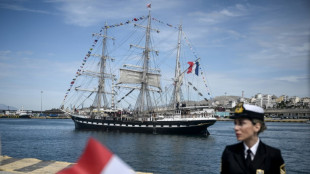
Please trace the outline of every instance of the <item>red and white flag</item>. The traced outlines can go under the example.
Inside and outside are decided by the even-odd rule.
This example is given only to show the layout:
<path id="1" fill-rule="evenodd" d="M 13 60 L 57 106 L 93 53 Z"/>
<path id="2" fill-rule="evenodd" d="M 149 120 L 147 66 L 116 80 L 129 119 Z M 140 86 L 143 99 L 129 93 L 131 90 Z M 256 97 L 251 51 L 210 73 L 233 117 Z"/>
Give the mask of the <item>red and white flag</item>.
<path id="1" fill-rule="evenodd" d="M 117 156 L 110 151 L 104 146 L 100 144 L 101 143 L 91 137 L 88 142 L 87 146 L 77 163 L 69 168 L 66 168 L 58 172 L 57 174 L 119 174 L 117 173 L 124 174 L 135 174 L 135 171 L 128 165 L 124 162 Z"/>
<path id="2" fill-rule="evenodd" d="M 147 8 L 151 8 L 151 3 L 149 3 L 148 5 L 147 3 Z"/>

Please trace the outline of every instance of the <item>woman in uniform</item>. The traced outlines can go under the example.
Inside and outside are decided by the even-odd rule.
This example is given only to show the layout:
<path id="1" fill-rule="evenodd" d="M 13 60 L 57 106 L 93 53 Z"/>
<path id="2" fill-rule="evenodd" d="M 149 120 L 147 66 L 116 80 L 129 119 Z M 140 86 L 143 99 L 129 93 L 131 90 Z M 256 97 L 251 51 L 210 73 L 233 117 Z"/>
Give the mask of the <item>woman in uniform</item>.
<path id="1" fill-rule="evenodd" d="M 258 135 L 266 129 L 264 118 L 264 110 L 260 107 L 243 103 L 239 103 L 236 107 L 234 115 L 230 117 L 234 120 L 234 129 L 237 140 L 241 142 L 236 144 L 227 146 L 223 152 L 222 156 L 221 173 L 224 174 L 242 174 L 240 173 L 249 174 L 285 174 L 285 165 L 280 150 L 269 146 L 263 143 L 258 136 Z"/>

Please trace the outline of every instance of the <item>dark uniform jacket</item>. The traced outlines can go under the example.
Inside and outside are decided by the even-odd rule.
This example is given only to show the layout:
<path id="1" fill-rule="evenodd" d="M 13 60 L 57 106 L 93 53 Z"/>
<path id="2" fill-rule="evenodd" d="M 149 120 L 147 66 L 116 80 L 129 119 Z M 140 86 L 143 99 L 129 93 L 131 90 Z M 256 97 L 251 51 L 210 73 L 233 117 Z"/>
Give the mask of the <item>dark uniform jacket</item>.
<path id="1" fill-rule="evenodd" d="M 254 158 L 249 168 L 246 167 L 244 150 L 245 152 L 244 146 L 242 142 L 237 144 L 231 145 L 226 147 L 222 155 L 221 174 L 278 174 L 285 174 L 284 161 L 281 155 L 281 151 L 278 149 L 269 146 L 260 141 Z"/>

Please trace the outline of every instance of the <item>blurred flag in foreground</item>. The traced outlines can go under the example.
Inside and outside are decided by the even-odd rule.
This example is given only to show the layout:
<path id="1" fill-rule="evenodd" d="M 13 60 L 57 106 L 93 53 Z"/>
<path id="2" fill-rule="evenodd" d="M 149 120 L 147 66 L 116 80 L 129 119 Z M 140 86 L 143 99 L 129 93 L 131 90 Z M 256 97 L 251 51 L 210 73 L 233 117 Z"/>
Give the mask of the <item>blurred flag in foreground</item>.
<path id="1" fill-rule="evenodd" d="M 58 172 L 57 174 L 119 174 L 133 174 L 135 173 L 133 169 L 124 162 L 117 156 L 110 151 L 96 140 L 92 138 L 90 138 L 88 142 L 87 146 L 77 163 L 72 166 L 68 168 L 66 168 Z"/>

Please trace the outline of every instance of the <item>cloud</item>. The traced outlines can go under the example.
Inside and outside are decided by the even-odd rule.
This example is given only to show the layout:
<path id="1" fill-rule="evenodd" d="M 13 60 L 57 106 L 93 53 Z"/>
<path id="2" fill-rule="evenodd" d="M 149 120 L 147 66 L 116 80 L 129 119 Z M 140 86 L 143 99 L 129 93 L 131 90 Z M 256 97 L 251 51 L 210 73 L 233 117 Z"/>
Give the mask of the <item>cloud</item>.
<path id="1" fill-rule="evenodd" d="M 277 80 L 289 82 L 298 82 L 308 80 L 310 80 L 310 79 L 309 75 L 308 77 L 304 76 L 285 76 L 283 77 L 279 77 L 274 79 Z"/>
<path id="2" fill-rule="evenodd" d="M 211 24 L 221 23 L 226 21 L 232 18 L 244 16 L 248 14 L 248 8 L 245 6 L 240 4 L 236 4 L 236 5 L 217 10 L 210 12 L 205 12 L 199 11 L 191 13 L 189 13 L 189 16 L 192 17 L 196 18 L 198 21 L 206 23 Z"/>
<path id="3" fill-rule="evenodd" d="M 12 10 L 17 11 L 22 11 L 34 13 L 47 14 L 51 14 L 50 12 L 43 10 L 34 9 L 25 7 L 25 6 L 22 5 L 24 4 L 13 4 L 12 5 L 12 1 L 7 1 L 10 3 L 5 3 L 1 2 L 0 4 L 0 8 Z M 14 3 L 14 0 L 13 2 Z"/>
<path id="4" fill-rule="evenodd" d="M 43 58 L 39 58 L 31 51 L 20 51 L 14 52 L 10 50 L 0 51 L 0 60 L 2 60 L 0 64 L 1 73 L 0 77 L 3 81 L 15 79 L 19 83 L 23 83 L 27 79 L 31 77 L 32 81 L 33 80 L 39 79 L 44 81 L 50 77 L 60 76 L 61 78 L 67 72 L 70 76 L 75 71 L 78 64 L 76 66 L 72 66 L 73 62 L 67 63 L 59 62 L 53 59 Z"/>
<path id="5" fill-rule="evenodd" d="M 135 17 L 140 17 L 142 13 L 146 16 L 148 12 L 148 8 L 145 6 L 150 2 L 138 0 L 115 1 L 107 0 L 91 0 L 93 1 L 81 0 L 70 1 L 66 0 L 58 0 L 56 1 L 48 1 L 51 3 L 55 3 L 55 5 L 59 11 L 64 17 L 65 22 L 68 24 L 80 26 L 85 27 L 96 25 L 99 23 L 112 22 L 110 21 L 116 20 L 120 23 L 119 19 L 128 19 Z M 173 0 L 165 1 L 167 0 L 156 0 L 152 5 L 152 14 L 156 14 L 157 17 L 163 14 L 168 14 L 172 18 L 181 19 L 180 17 L 188 7 L 188 3 L 183 1 Z"/>
<path id="6" fill-rule="evenodd" d="M 274 21 L 272 27 L 269 23 L 269 27 L 262 27 L 264 23 L 257 24 L 257 26 L 251 30 L 251 32 L 248 37 L 250 41 L 247 41 L 248 45 L 252 45 L 253 50 L 250 50 L 248 54 L 244 56 L 249 60 L 261 65 L 276 68 L 281 71 L 284 69 L 289 70 L 301 70 L 305 71 L 308 67 L 309 68 L 307 64 L 304 63 L 308 61 L 309 47 L 310 47 L 308 37 L 309 39 L 310 33 L 304 31 L 302 35 L 299 31 L 303 31 L 303 29 L 293 28 L 287 25 L 278 23 L 279 22 Z"/>
<path id="7" fill-rule="evenodd" d="M 63 14 L 66 23 L 84 27 L 91 26 L 101 22 L 104 23 L 107 19 L 111 20 L 125 17 L 128 18 L 128 14 L 132 14 L 129 16 L 134 16 L 140 12 L 146 9 L 146 7 L 142 8 L 136 8 L 143 3 L 140 3 L 136 0 L 126 1 L 126 3 L 123 1 L 98 1 L 100 0 L 88 1 L 81 0 L 73 1 L 60 0 L 55 2 L 59 4 L 57 9 Z"/>
<path id="8" fill-rule="evenodd" d="M 69 86 L 69 82 L 74 76 L 80 61 L 72 62 L 60 62 L 63 58 L 57 59 L 47 59 L 50 57 L 38 57 L 37 52 L 27 51 L 0 50 L 0 70 L 1 68 L 0 79 L 1 83 L 0 88 L 0 102 L 11 103 L 11 105 L 18 106 L 24 105 L 28 109 L 32 109 L 37 107 L 35 102 L 33 102 L 35 96 L 40 97 L 40 91 L 44 89 L 44 96 L 48 96 L 48 101 L 44 100 L 44 105 L 50 109 L 52 107 L 58 107 L 64 95 L 65 91 Z"/>
<path id="9" fill-rule="evenodd" d="M 5 60 L 9 59 L 9 54 L 12 52 L 9 50 L 4 50 L 0 51 L 0 60 Z"/>

